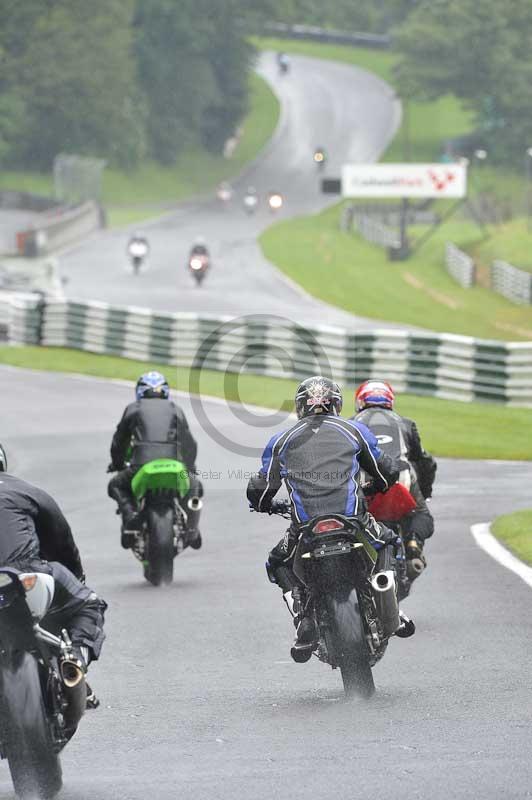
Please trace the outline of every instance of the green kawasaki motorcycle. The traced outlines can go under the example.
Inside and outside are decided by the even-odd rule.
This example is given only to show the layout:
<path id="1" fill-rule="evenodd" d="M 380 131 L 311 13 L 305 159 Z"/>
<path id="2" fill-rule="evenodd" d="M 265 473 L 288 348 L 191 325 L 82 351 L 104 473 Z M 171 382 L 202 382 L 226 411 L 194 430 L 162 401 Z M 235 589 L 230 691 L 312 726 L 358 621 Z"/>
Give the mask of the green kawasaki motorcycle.
<path id="1" fill-rule="evenodd" d="M 143 564 L 145 578 L 155 586 L 172 583 L 173 577 L 173 560 L 187 545 L 187 536 L 186 532 L 187 514 L 178 501 L 187 496 L 190 489 L 189 473 L 183 463 L 172 459 L 157 459 L 144 464 L 132 478 L 132 489 L 139 508 L 141 524 L 132 546 L 133 553 Z M 188 510 L 194 512 L 201 508 L 202 502 L 200 498 L 193 497 L 188 500 Z"/>

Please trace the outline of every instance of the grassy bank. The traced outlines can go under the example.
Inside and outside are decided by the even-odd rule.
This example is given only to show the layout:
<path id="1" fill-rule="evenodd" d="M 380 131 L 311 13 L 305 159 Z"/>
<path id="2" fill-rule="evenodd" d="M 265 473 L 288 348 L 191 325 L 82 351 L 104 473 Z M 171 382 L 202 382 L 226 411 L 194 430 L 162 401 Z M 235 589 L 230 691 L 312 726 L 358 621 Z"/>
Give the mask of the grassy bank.
<path id="1" fill-rule="evenodd" d="M 296 381 L 246 375 L 239 377 L 206 370 L 198 371 L 93 354 L 58 348 L 17 347 L 0 346 L 0 363 L 36 369 L 78 373 L 109 378 L 135 381 L 148 367 L 164 371 L 174 388 L 187 392 L 197 390 L 204 396 L 222 397 L 229 400 L 288 410 L 292 409 Z M 532 458 L 532 443 L 521 432 L 530 425 L 530 409 L 504 408 L 496 404 L 462 403 L 405 395 L 399 398 L 397 405 L 399 412 L 416 419 L 426 448 L 438 455 L 458 458 L 527 459 Z M 345 415 L 351 416 L 353 387 L 344 387 Z M 494 428 L 499 433 L 493 437 Z"/>
<path id="2" fill-rule="evenodd" d="M 260 239 L 266 257 L 314 296 L 356 314 L 377 319 L 394 321 L 427 329 L 485 338 L 517 340 L 532 338 L 532 313 L 528 307 L 515 305 L 486 288 L 463 289 L 448 275 L 443 266 L 444 243 L 450 239 L 463 248 L 475 249 L 483 246 L 483 237 L 472 223 L 464 222 L 448 223 L 416 254 L 404 262 L 390 262 L 384 249 L 367 242 L 355 234 L 339 232 L 339 208 L 335 207 L 316 216 L 279 223 L 266 231 Z"/>
<path id="3" fill-rule="evenodd" d="M 501 516 L 497 518 L 492 526 L 492 533 L 512 552 L 519 558 L 532 566 L 532 510 L 527 510 Z"/>
<path id="4" fill-rule="evenodd" d="M 279 103 L 265 81 L 253 73 L 250 77 L 250 110 L 242 124 L 242 135 L 233 156 L 227 159 L 220 155 L 213 155 L 198 147 L 183 152 L 174 166 L 167 167 L 147 161 L 132 173 L 108 168 L 103 173 L 103 203 L 108 211 L 109 225 L 121 225 L 131 223 L 157 215 L 176 202 L 214 188 L 221 180 L 228 179 L 238 174 L 248 162 L 252 161 L 271 138 L 279 117 Z M 53 176 L 26 172 L 1 172 L 0 177 L 0 188 L 24 190 L 49 195 L 53 193 Z"/>

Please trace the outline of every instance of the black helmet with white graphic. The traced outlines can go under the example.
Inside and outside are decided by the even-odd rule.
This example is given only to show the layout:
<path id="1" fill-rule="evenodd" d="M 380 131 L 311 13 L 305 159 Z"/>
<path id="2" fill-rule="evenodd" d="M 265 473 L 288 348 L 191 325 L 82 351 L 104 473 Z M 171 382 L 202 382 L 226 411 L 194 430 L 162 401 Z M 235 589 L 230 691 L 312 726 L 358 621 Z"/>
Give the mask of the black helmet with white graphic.
<path id="1" fill-rule="evenodd" d="M 339 415 L 341 411 L 343 402 L 341 391 L 339 385 L 330 379 L 322 376 L 313 376 L 303 381 L 299 386 L 296 393 L 295 402 L 296 412 L 299 419 L 314 414 L 330 414 Z"/>

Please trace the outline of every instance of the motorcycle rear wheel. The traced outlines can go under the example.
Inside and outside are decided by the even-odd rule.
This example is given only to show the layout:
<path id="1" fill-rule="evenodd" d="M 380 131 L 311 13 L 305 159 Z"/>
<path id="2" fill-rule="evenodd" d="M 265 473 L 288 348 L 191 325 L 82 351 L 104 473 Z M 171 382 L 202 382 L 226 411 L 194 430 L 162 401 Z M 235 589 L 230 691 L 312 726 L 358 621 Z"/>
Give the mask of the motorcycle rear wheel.
<path id="1" fill-rule="evenodd" d="M 54 750 L 51 733 L 44 706 L 37 662 L 31 654 L 25 653 L 16 665 L 5 665 L 0 666 L 1 674 L 2 696 L 0 707 L 4 732 L 4 751 L 7 758 L 16 795 L 23 800 L 35 799 L 48 800 L 56 795 L 60 791 L 62 784 L 62 772 L 59 757 Z"/>
<path id="2" fill-rule="evenodd" d="M 328 597 L 329 612 L 333 631 L 333 637 L 337 660 L 341 671 L 345 694 L 349 697 L 356 696 L 368 698 L 374 694 L 375 687 L 370 664 L 369 653 L 365 636 L 356 590 L 352 589 L 348 594 L 335 594 Z"/>
<path id="3" fill-rule="evenodd" d="M 173 562 L 175 554 L 174 539 L 174 512 L 171 507 L 163 508 L 154 507 L 147 510 L 148 537 L 147 546 L 147 565 L 145 569 L 145 578 L 155 586 L 172 583 L 173 577 Z"/>

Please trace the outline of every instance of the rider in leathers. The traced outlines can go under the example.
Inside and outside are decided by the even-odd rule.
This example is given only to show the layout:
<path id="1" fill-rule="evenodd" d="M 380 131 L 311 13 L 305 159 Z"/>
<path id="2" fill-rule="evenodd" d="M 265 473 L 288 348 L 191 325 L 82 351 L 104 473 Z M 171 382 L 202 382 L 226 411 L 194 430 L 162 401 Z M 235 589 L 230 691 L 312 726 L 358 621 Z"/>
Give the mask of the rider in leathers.
<path id="1" fill-rule="evenodd" d="M 250 504 L 256 511 L 271 512 L 273 499 L 284 481 L 291 501 L 292 523 L 284 538 L 270 552 L 267 567 L 270 578 L 280 586 L 289 609 L 293 612 L 293 590 L 299 585 L 291 567 L 299 535 L 298 525 L 318 515 L 330 512 L 358 518 L 364 526 L 369 539 L 380 552 L 379 557 L 383 561 L 385 550 L 393 563 L 395 535 L 385 527 L 377 523 L 367 511 L 362 493 L 356 480 L 360 466 L 371 475 L 382 490 L 389 488 L 398 478 L 400 465 L 380 451 L 375 438 L 365 426 L 340 418 L 343 397 L 337 384 L 321 375 L 304 380 L 296 392 L 296 409 L 298 421 L 293 427 L 274 436 L 264 450 L 261 471 L 248 482 L 247 495 Z M 316 645 L 317 632 L 313 621 L 300 615 L 296 638 L 291 654 L 296 662 L 307 661 Z"/>
<path id="2" fill-rule="evenodd" d="M 417 427 L 414 421 L 400 415 L 393 410 L 395 396 L 392 387 L 385 381 L 370 380 L 363 383 L 355 392 L 355 404 L 357 413 L 353 420 L 365 424 L 379 439 L 380 447 L 391 456 L 407 461 L 412 468 L 406 473 L 409 490 L 416 502 L 416 508 L 401 522 L 407 535 L 405 540 L 407 560 L 407 564 L 413 559 L 422 559 L 422 565 L 426 564 L 422 553 L 424 542 L 434 533 L 434 520 L 425 500 L 432 495 L 432 485 L 436 470 L 436 461 L 423 449 Z M 402 472 L 400 482 L 405 483 Z"/>
<path id="3" fill-rule="evenodd" d="M 98 659 L 105 636 L 103 629 L 106 604 L 94 591 L 84 584 L 84 576 L 80 555 L 67 520 L 53 498 L 41 489 L 4 471 L 7 465 L 4 452 L 0 445 L 0 565 L 16 568 L 21 571 L 34 571 L 51 575 L 56 583 L 52 605 L 40 625 L 58 636 L 64 628 L 68 631 L 75 657 L 85 669 L 91 661 Z"/>
<path id="4" fill-rule="evenodd" d="M 198 526 L 200 511 L 188 508 L 188 501 L 192 498 L 200 498 L 204 492 L 196 473 L 197 444 L 191 433 L 184 413 L 169 397 L 169 386 L 162 374 L 154 371 L 140 377 L 136 387 L 136 401 L 127 406 L 113 436 L 109 471 L 119 471 L 109 482 L 108 495 L 117 501 L 123 521 L 122 544 L 126 549 L 134 542 L 129 532 L 137 530 L 138 518 L 136 501 L 131 488 L 132 478 L 141 466 L 152 460 L 166 458 L 183 462 L 189 474 L 190 488 L 188 495 L 179 500 L 187 516 L 187 544 L 194 549 L 200 549 L 202 542 Z M 126 461 L 131 465 L 126 467 Z"/>

